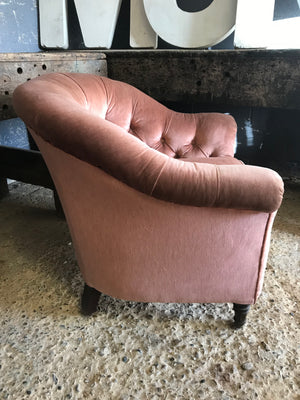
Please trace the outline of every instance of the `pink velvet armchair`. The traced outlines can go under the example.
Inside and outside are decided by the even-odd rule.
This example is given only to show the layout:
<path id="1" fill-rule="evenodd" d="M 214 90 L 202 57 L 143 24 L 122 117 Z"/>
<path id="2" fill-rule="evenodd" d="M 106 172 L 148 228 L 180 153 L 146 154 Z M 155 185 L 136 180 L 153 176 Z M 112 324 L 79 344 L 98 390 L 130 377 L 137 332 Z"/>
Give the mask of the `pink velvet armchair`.
<path id="1" fill-rule="evenodd" d="M 85 283 L 82 299 L 82 312 L 87 315 L 96 311 L 101 292 L 121 299 L 145 302 L 233 303 L 235 312 L 235 327 L 243 326 L 250 305 L 255 303 L 261 291 L 268 252 L 272 224 L 283 197 L 283 183 L 278 174 L 269 169 L 245 165 L 233 157 L 237 125 L 231 116 L 215 113 L 186 114 L 171 111 L 135 88 L 124 83 L 93 75 L 56 73 L 42 76 L 19 86 L 15 91 L 13 99 L 16 112 L 23 119 L 37 143 L 50 171 L 63 206 L 74 244 L 78 261 Z"/>

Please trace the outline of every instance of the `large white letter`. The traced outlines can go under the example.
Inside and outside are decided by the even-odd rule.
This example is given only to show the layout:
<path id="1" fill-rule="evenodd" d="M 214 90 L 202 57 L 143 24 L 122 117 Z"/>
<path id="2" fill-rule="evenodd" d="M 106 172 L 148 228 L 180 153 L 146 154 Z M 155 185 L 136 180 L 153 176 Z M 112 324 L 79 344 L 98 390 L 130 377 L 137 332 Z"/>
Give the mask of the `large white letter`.
<path id="1" fill-rule="evenodd" d="M 176 0 L 144 0 L 145 11 L 151 25 L 155 32 L 164 40 L 174 45 L 185 48 L 191 48 L 208 47 L 217 44 L 226 38 L 234 30 L 236 11 L 237 0 L 215 0 L 204 10 L 197 12 L 185 12 L 178 7 Z"/>
<path id="2" fill-rule="evenodd" d="M 254 0 L 250 1 L 246 0 L 238 0 L 236 26 L 234 43 L 236 47 L 245 48 L 267 48 L 271 49 L 300 48 L 300 17 L 298 17 L 273 21 L 274 8 L 275 4 L 275 0 Z M 300 0 L 297 1 L 300 7 Z"/>
<path id="3" fill-rule="evenodd" d="M 267 44 L 270 29 L 273 19 L 275 0 L 238 0 L 234 43 L 236 47 L 243 48 L 260 48 L 267 47 L 268 43 Z"/>
<path id="4" fill-rule="evenodd" d="M 85 46 L 89 48 L 110 48 L 112 44 L 116 24 L 121 3 L 122 0 L 89 0 L 88 2 L 85 0 L 74 0 Z"/>
<path id="5" fill-rule="evenodd" d="M 145 13 L 144 5 L 142 0 L 131 0 L 130 9 L 130 46 L 134 48 L 157 48 L 157 36 L 150 24 Z"/>
<path id="6" fill-rule="evenodd" d="M 68 40 L 67 21 L 67 11 L 66 0 L 39 0 L 39 15 L 40 37 L 40 43 L 42 47 L 53 48 L 62 48 L 67 49 L 69 44 Z"/>
<path id="7" fill-rule="evenodd" d="M 300 49 L 300 17 L 290 18 L 281 20 L 273 21 L 269 32 L 269 36 L 267 44 L 267 49 L 290 49 L 294 48 L 296 49 Z"/>

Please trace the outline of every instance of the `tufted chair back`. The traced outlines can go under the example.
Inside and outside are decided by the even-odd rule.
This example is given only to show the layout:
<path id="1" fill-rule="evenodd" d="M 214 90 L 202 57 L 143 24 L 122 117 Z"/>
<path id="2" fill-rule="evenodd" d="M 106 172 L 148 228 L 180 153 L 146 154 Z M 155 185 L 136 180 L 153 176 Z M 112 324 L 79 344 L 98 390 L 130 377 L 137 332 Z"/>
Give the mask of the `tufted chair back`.
<path id="1" fill-rule="evenodd" d="M 71 106 L 78 106 L 93 115 L 109 121 L 135 136 L 152 148 L 173 158 L 185 160 L 198 160 L 205 161 L 205 158 L 229 156 L 233 157 L 236 131 L 236 124 L 233 118 L 227 115 L 215 113 L 187 114 L 175 112 L 165 107 L 153 99 L 132 86 L 122 82 L 118 82 L 105 77 L 86 74 L 68 73 L 70 74 L 50 74 L 45 77 L 35 80 L 35 90 L 42 90 L 46 84 L 48 92 L 50 84 L 53 100 L 64 102 L 64 108 L 67 103 Z M 72 142 L 67 144 L 72 152 L 73 144 Z M 48 98 L 49 113 L 51 104 Z M 38 107 L 43 108 L 42 103 Z"/>
<path id="2" fill-rule="evenodd" d="M 100 78 L 102 88 L 95 106 L 96 113 L 100 102 L 105 100 L 107 108 L 105 114 L 105 119 L 121 127 L 141 140 L 150 147 L 173 158 L 185 160 L 198 160 L 210 157 L 233 156 L 234 152 L 234 140 L 236 132 L 236 124 L 232 117 L 217 113 L 205 114 L 188 114 L 178 113 L 170 110 L 135 88 L 122 82 L 116 82 L 106 78 Z"/>

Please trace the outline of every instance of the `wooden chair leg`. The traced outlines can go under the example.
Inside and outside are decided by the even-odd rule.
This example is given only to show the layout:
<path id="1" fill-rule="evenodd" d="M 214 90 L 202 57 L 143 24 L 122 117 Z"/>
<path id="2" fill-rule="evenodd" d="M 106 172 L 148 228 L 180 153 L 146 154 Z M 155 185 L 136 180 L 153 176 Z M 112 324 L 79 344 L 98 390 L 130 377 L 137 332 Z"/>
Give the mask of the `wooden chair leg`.
<path id="1" fill-rule="evenodd" d="M 85 284 L 82 296 L 81 303 L 81 313 L 84 315 L 88 316 L 92 314 L 97 311 L 97 308 L 99 300 L 101 293 L 95 289 Z"/>
<path id="2" fill-rule="evenodd" d="M 6 178 L 4 178 L 0 177 L 0 198 L 2 198 L 6 196 L 9 192 L 8 186 Z"/>
<path id="3" fill-rule="evenodd" d="M 65 219 L 65 216 L 63 208 L 59 198 L 58 194 L 56 190 L 53 190 L 54 201 L 55 205 L 56 212 L 59 217 Z"/>
<path id="4" fill-rule="evenodd" d="M 250 309 L 250 305 L 246 304 L 240 304 L 234 303 L 233 305 L 234 313 L 235 311 L 233 327 L 236 329 L 240 328 L 245 324 L 247 315 Z"/>

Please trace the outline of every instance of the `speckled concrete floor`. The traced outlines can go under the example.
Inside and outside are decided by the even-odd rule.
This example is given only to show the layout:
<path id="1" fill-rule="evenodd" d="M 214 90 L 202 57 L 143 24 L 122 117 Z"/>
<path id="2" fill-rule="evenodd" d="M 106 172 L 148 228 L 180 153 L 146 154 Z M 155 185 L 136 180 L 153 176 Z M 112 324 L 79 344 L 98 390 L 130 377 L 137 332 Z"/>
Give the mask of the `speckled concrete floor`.
<path id="1" fill-rule="evenodd" d="M 287 189 L 284 202 L 276 220 L 263 292 L 257 304 L 251 309 L 247 326 L 239 331 L 233 331 L 227 325 L 232 316 L 231 304 L 207 305 L 146 304 L 126 302 L 101 296 L 100 311 L 88 319 L 79 314 L 79 299 L 83 283 L 79 273 L 66 223 L 55 215 L 50 191 L 29 185 L 13 183 L 9 197 L 0 201 L 0 296 L 0 399 L 97 399 L 140 400 L 203 399 L 222 400 L 234 399 L 251 400 L 300 399 L 299 380 L 299 321 L 298 304 L 300 295 L 299 286 L 300 188 Z"/>

